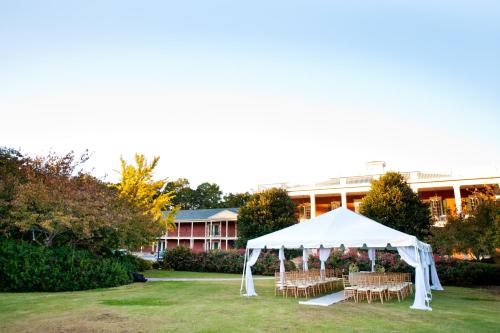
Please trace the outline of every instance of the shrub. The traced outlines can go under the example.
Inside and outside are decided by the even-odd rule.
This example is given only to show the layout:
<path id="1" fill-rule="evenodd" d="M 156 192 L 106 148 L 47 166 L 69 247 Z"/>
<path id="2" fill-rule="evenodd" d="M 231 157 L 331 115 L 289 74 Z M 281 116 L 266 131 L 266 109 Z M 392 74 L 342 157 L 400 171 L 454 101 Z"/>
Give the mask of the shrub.
<path id="1" fill-rule="evenodd" d="M 129 283 L 131 279 L 127 266 L 121 258 L 112 257 L 106 258 L 92 256 L 89 251 L 77 250 L 69 247 L 49 248 L 24 242 L 0 241 L 0 291 L 71 291 L 105 287 L 113 287 Z"/>
<path id="2" fill-rule="evenodd" d="M 149 261 L 131 254 L 124 254 L 122 255 L 118 255 L 116 256 L 121 257 L 121 259 L 126 266 L 128 270 L 129 271 L 133 271 L 144 272 L 144 271 L 152 269 L 152 262 Z"/>
<path id="3" fill-rule="evenodd" d="M 163 263 L 164 268 L 182 271 L 216 272 L 225 273 L 242 273 L 244 260 L 244 251 L 238 250 L 222 250 L 194 253 L 188 248 L 181 246 L 166 251 Z M 279 261 L 276 251 L 263 251 L 256 263 L 252 268 L 253 274 L 268 275 L 273 275 L 275 271 L 279 270 Z M 285 260 L 285 270 L 292 270 L 296 268 L 292 261 Z"/>
<path id="4" fill-rule="evenodd" d="M 358 272 L 359 272 L 359 268 L 355 263 L 351 263 L 349 266 L 349 273 Z"/>
<path id="5" fill-rule="evenodd" d="M 442 284 L 446 285 L 467 286 L 492 285 L 500 285 L 500 265 L 496 264 L 477 262 L 472 262 L 461 260 L 436 260 L 436 267 L 438 275 Z"/>
<path id="6" fill-rule="evenodd" d="M 337 249 L 332 251 L 328 259 L 325 264 L 328 269 L 334 268 L 342 270 L 345 273 L 349 272 L 349 269 L 352 264 L 358 267 L 359 271 L 367 271 L 371 270 L 371 264 L 368 257 L 367 252 L 354 249 L 349 249 L 345 251 Z M 376 262 L 379 267 L 379 270 L 383 270 L 389 272 L 411 272 L 414 270 L 400 259 L 398 254 L 396 252 L 388 251 L 380 252 L 382 251 L 377 251 L 376 256 Z M 309 256 L 309 267 L 316 268 L 320 267 L 319 256 Z"/>

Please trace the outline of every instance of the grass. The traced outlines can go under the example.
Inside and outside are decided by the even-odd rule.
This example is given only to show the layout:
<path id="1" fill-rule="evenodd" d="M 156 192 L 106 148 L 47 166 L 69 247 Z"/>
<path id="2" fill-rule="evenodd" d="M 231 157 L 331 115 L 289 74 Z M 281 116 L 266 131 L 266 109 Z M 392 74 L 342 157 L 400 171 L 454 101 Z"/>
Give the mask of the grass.
<path id="1" fill-rule="evenodd" d="M 240 274 L 221 273 L 201 272 L 176 271 L 160 270 L 156 270 L 148 270 L 143 273 L 145 277 L 162 278 L 240 278 L 243 276 Z"/>
<path id="2" fill-rule="evenodd" d="M 434 292 L 433 312 L 410 310 L 411 300 L 407 298 L 403 303 L 393 302 L 386 304 L 366 304 L 342 303 L 327 307 L 312 307 L 300 305 L 292 298 L 273 297 L 273 280 L 259 280 L 254 282 L 259 296 L 252 298 L 239 297 L 239 281 L 210 282 L 200 281 L 149 282 L 144 284 L 134 284 L 115 288 L 76 292 L 52 293 L 0 293 L 0 332 L 221 332 L 437 332 L 500 332 L 500 294 L 495 290 L 446 287 L 444 292 Z"/>

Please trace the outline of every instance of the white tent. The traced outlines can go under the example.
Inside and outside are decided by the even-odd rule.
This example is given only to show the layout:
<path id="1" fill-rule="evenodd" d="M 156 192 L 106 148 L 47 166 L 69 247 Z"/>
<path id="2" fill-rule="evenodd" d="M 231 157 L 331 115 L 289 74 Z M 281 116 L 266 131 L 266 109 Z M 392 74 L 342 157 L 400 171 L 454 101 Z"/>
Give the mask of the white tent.
<path id="1" fill-rule="evenodd" d="M 266 235 L 248 241 L 241 290 L 243 292 L 243 282 L 245 282 L 246 296 L 256 296 L 251 271 L 251 267 L 255 264 L 262 249 L 279 249 L 280 271 L 283 277 L 284 271 L 284 249 L 320 249 L 320 258 L 322 270 L 332 248 L 367 248 L 371 251 L 370 256 L 374 261 L 374 249 L 384 249 L 388 247 L 397 248 L 402 259 L 415 269 L 415 298 L 412 307 L 416 309 L 431 310 L 429 303 L 431 299 L 431 289 L 442 290 L 436 271 L 433 259 L 431 246 L 420 241 L 415 237 L 388 227 L 368 218 L 341 207 L 317 217 Z M 432 276 L 432 286 L 429 280 Z"/>

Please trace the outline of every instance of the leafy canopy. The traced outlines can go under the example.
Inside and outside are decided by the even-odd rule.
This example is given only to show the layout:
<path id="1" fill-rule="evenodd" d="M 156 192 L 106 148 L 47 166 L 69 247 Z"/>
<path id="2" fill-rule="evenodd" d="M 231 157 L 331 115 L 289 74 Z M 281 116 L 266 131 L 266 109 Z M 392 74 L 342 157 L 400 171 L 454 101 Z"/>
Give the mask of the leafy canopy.
<path id="1" fill-rule="evenodd" d="M 447 223 L 442 227 L 435 227 L 431 228 L 431 235 L 429 241 L 439 254 L 446 255 L 451 255 L 460 252 L 472 255 L 475 259 L 480 260 L 495 254 L 496 248 L 500 248 L 500 201 L 495 199 L 495 189 L 487 187 L 484 193 L 477 192 L 476 195 L 480 200 L 479 205 L 467 214 L 449 215 L 447 218 Z"/>
<path id="2" fill-rule="evenodd" d="M 240 209 L 238 213 L 238 219 L 237 223 L 238 231 L 237 247 L 245 247 L 248 240 L 292 225 L 297 222 L 295 215 L 295 205 L 284 189 L 273 188 L 253 194 L 247 202 Z"/>
<path id="3" fill-rule="evenodd" d="M 153 172 L 159 161 L 159 157 L 154 157 L 150 164 L 143 154 L 135 154 L 135 165 L 129 164 L 121 157 L 121 181 L 115 185 L 121 197 L 124 198 L 134 205 L 144 210 L 145 214 L 149 214 L 153 219 L 162 225 L 171 230 L 175 228 L 173 221 L 176 210 L 171 210 L 168 214 L 164 214 L 164 208 L 170 205 L 174 196 L 174 192 L 161 192 L 165 186 L 166 180 L 153 180 Z"/>
<path id="4" fill-rule="evenodd" d="M 82 165 L 89 159 L 86 153 L 78 158 L 71 152 L 62 156 L 53 154 L 31 158 L 8 154 L 0 156 L 1 165 L 16 164 L 17 168 L 0 168 L 0 189 L 9 184 L 9 193 L 2 195 L 3 217 L 0 224 L 0 235 L 5 238 L 30 240 L 51 247 L 69 245 L 74 247 L 88 249 L 94 253 L 108 253 L 114 249 L 123 247 L 132 248 L 142 245 L 157 236 L 161 231 L 160 226 L 150 213 L 141 207 L 132 204 L 127 200 L 118 195 L 117 189 L 85 172 Z"/>
<path id="5" fill-rule="evenodd" d="M 249 199 L 250 195 L 249 193 L 229 193 L 222 198 L 222 192 L 217 184 L 205 182 L 197 186 L 196 189 L 191 188 L 188 180 L 184 178 L 180 178 L 166 183 L 163 193 L 174 192 L 174 197 L 167 209 L 171 209 L 177 206 L 182 209 L 197 209 L 220 208 L 240 207 Z"/>
<path id="6" fill-rule="evenodd" d="M 388 172 L 380 177 L 380 179 L 372 181 L 370 190 L 362 200 L 361 213 L 362 214 L 392 228 L 415 236 L 419 238 L 423 238 L 428 235 L 431 222 L 430 213 L 428 205 L 422 202 L 416 193 L 410 187 L 403 176 L 396 172 Z"/>

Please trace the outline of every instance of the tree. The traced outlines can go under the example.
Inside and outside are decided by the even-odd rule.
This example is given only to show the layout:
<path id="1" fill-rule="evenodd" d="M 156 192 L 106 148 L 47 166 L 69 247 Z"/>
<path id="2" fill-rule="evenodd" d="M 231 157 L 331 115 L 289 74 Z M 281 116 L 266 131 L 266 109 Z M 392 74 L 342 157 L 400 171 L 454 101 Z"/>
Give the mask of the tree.
<path id="1" fill-rule="evenodd" d="M 173 221 L 175 217 L 176 208 L 164 214 L 164 208 L 170 205 L 174 196 L 174 192 L 161 192 L 167 182 L 163 180 L 153 180 L 153 172 L 159 161 L 159 157 L 154 157 L 150 164 L 148 163 L 144 155 L 140 154 L 135 154 L 135 165 L 129 164 L 121 157 L 121 182 L 115 185 L 120 196 L 128 201 L 135 206 L 141 209 L 155 221 L 164 226 L 167 230 L 171 230 L 175 228 Z"/>
<path id="2" fill-rule="evenodd" d="M 251 194 L 247 192 L 243 192 L 245 193 L 229 193 L 225 195 L 224 194 L 223 200 L 220 206 L 224 208 L 240 207 L 244 205 L 250 200 L 251 196 Z"/>
<path id="3" fill-rule="evenodd" d="M 34 240 L 48 247 L 54 247 L 66 245 L 87 249 L 94 253 L 108 253 L 114 249 L 124 247 L 133 248 L 149 241 L 161 231 L 161 227 L 149 212 L 132 204 L 127 200 L 119 196 L 116 189 L 85 172 L 80 166 L 88 160 L 88 155 L 84 154 L 77 159 L 72 152 L 62 156 L 51 154 L 44 157 L 24 158 L 19 172 L 18 181 L 14 183 L 13 198 L 6 218 L 0 227 L 3 234 L 10 238 Z"/>
<path id="4" fill-rule="evenodd" d="M 447 223 L 442 227 L 432 227 L 430 236 L 429 241 L 439 254 L 446 255 L 451 255 L 458 252 L 470 254 L 477 260 L 481 260 L 486 257 L 494 255 L 496 248 L 500 248 L 500 201 L 496 200 L 494 190 L 487 188 L 486 193 L 475 193 L 480 200 L 476 208 L 470 211 L 466 214 L 450 215 L 447 218 Z"/>
<path id="5" fill-rule="evenodd" d="M 163 192 L 171 191 L 174 195 L 173 199 L 170 206 L 166 208 L 169 209 L 176 206 L 182 209 L 200 209 L 217 208 L 221 207 L 221 200 L 222 192 L 217 184 L 205 182 L 201 184 L 195 189 L 191 188 L 188 180 L 181 177 L 180 179 L 173 181 L 167 183 Z"/>
<path id="6" fill-rule="evenodd" d="M 430 211 L 428 205 L 420 200 L 418 196 L 410 187 L 403 176 L 396 172 L 388 172 L 377 180 L 372 181 L 370 190 L 367 195 L 363 198 L 360 213 L 394 229 L 410 234 L 422 239 L 429 234 L 429 230 L 431 223 Z"/>
<path id="7" fill-rule="evenodd" d="M 197 209 L 205 209 L 216 208 L 220 207 L 221 201 L 222 192 L 217 184 L 213 183 L 204 182 L 197 187 L 195 192 L 197 205 L 196 206 Z"/>
<path id="8" fill-rule="evenodd" d="M 238 239 L 236 245 L 239 247 L 245 247 L 248 240 L 292 225 L 297 222 L 295 215 L 295 205 L 284 189 L 272 188 L 252 195 L 246 204 L 241 207 L 238 213 L 238 219 L 237 223 L 238 231 Z"/>
<path id="9" fill-rule="evenodd" d="M 13 226 L 8 223 L 9 213 L 12 210 L 13 202 L 18 184 L 25 181 L 24 170 L 23 165 L 25 161 L 23 155 L 17 150 L 5 147 L 0 147 L 0 235 L 4 237 L 12 236 L 12 233 L 16 233 L 16 228 L 12 228 Z"/>
<path id="10" fill-rule="evenodd" d="M 173 193 L 174 195 L 170 205 L 167 205 L 166 209 L 170 210 L 176 207 L 183 209 L 193 209 L 197 206 L 195 190 L 192 189 L 188 180 L 184 178 L 181 178 L 174 181 L 167 182 L 164 189 L 163 188 L 162 193 Z"/>

